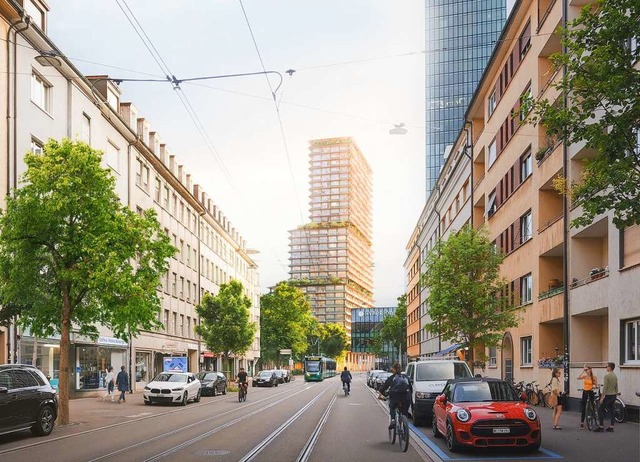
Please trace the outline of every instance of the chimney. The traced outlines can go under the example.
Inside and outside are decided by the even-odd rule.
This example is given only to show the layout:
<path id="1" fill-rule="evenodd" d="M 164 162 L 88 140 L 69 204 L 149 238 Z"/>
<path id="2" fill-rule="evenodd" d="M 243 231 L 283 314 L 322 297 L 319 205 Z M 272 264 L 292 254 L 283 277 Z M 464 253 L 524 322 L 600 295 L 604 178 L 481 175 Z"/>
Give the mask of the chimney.
<path id="1" fill-rule="evenodd" d="M 168 155 L 168 150 L 166 144 L 162 143 L 159 147 L 159 157 L 162 163 L 166 165 L 169 154 Z"/>
<path id="2" fill-rule="evenodd" d="M 175 155 L 170 155 L 169 158 L 169 166 L 168 166 L 171 173 L 175 175 Z"/>
<path id="3" fill-rule="evenodd" d="M 120 104 L 120 114 L 130 128 L 134 133 L 138 134 L 137 120 L 137 116 L 138 112 L 136 107 L 130 102 L 125 102 Z"/>
<path id="4" fill-rule="evenodd" d="M 138 118 L 137 121 L 137 128 L 138 126 L 137 132 L 141 137 L 143 142 L 148 146 L 149 146 L 149 125 L 147 121 L 143 118 Z"/>
<path id="5" fill-rule="evenodd" d="M 180 183 L 183 184 L 184 184 L 183 173 L 184 166 L 182 165 L 178 165 L 178 170 L 177 177 Z"/>
<path id="6" fill-rule="evenodd" d="M 186 185 L 187 190 L 191 191 L 192 187 L 192 181 L 191 174 L 186 174 Z M 196 199 L 198 197 L 196 193 L 195 195 Z"/>
<path id="7" fill-rule="evenodd" d="M 160 135 L 156 132 L 150 132 L 149 135 L 149 147 L 156 157 L 160 157 L 160 147 L 162 143 L 162 141 Z"/>

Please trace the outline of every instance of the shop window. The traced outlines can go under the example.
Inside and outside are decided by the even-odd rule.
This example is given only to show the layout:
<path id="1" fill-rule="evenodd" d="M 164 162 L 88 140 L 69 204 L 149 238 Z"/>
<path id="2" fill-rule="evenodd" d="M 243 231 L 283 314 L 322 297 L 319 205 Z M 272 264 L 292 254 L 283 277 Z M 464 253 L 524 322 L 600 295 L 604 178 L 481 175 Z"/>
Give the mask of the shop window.
<path id="1" fill-rule="evenodd" d="M 77 383 L 78 389 L 95 389 L 106 388 L 105 380 L 108 366 L 114 367 L 114 371 L 118 371 L 122 365 L 126 365 L 126 350 L 122 349 L 88 346 L 77 346 L 76 349 L 78 374 L 77 377 Z"/>

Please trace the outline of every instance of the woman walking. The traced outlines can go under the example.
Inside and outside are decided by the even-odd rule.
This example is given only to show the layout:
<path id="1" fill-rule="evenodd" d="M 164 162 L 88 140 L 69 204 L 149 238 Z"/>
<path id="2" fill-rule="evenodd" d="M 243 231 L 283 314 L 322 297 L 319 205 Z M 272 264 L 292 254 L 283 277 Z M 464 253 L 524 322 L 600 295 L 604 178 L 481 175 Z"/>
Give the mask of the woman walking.
<path id="1" fill-rule="evenodd" d="M 562 427 L 559 426 L 559 420 L 562 413 L 563 407 L 563 396 L 561 392 L 560 383 L 559 377 L 561 376 L 561 371 L 557 368 L 553 368 L 552 372 L 551 387 L 551 403 L 554 409 L 553 414 L 553 430 L 562 430 Z"/>
<path id="2" fill-rule="evenodd" d="M 107 393 L 103 396 L 103 401 L 107 399 L 110 396 L 112 402 L 114 402 L 114 393 L 115 375 L 113 371 L 113 366 L 109 366 L 107 370 L 107 375 L 106 373 L 105 381 L 107 388 Z"/>
<path id="3" fill-rule="evenodd" d="M 580 404 L 581 414 L 581 420 L 579 429 L 582 430 L 584 429 L 584 425 L 586 410 L 586 406 L 588 401 L 595 406 L 594 392 L 593 389 L 598 386 L 597 378 L 593 373 L 591 367 L 585 365 L 583 371 L 577 378 L 579 380 L 583 380 L 583 391 L 581 400 Z"/>

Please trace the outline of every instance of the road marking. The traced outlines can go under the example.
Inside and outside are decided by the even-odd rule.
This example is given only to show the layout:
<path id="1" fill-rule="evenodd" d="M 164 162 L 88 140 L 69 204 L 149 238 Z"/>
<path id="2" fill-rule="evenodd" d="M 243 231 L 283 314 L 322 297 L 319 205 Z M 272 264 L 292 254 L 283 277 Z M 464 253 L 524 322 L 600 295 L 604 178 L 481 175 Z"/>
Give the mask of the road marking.
<path id="1" fill-rule="evenodd" d="M 363 404 L 359 403 L 348 403 L 349 406 L 360 406 Z"/>
<path id="2" fill-rule="evenodd" d="M 337 398 L 337 395 L 334 395 L 332 399 L 327 408 L 323 414 L 319 422 L 295 462 L 306 462 L 309 458 L 317 442 L 319 436 L 322 430 L 328 419 L 328 416 Z"/>
<path id="3" fill-rule="evenodd" d="M 153 415 L 153 413 L 149 412 L 142 412 L 142 413 L 126 416 L 124 417 L 131 418 L 137 418 L 149 415 Z"/>

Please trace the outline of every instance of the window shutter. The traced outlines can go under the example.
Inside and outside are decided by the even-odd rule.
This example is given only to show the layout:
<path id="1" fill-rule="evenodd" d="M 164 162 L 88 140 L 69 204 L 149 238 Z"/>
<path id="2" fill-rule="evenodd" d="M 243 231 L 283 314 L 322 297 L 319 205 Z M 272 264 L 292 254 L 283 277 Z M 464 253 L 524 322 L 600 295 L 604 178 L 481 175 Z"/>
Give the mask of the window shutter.
<path id="1" fill-rule="evenodd" d="M 514 224 L 514 240 L 516 243 L 516 248 L 520 246 L 522 242 L 522 240 L 521 219 L 518 219 Z"/>
<path id="2" fill-rule="evenodd" d="M 520 278 L 518 278 L 514 280 L 514 305 L 518 306 L 519 305 L 521 304 L 521 287 Z"/>

